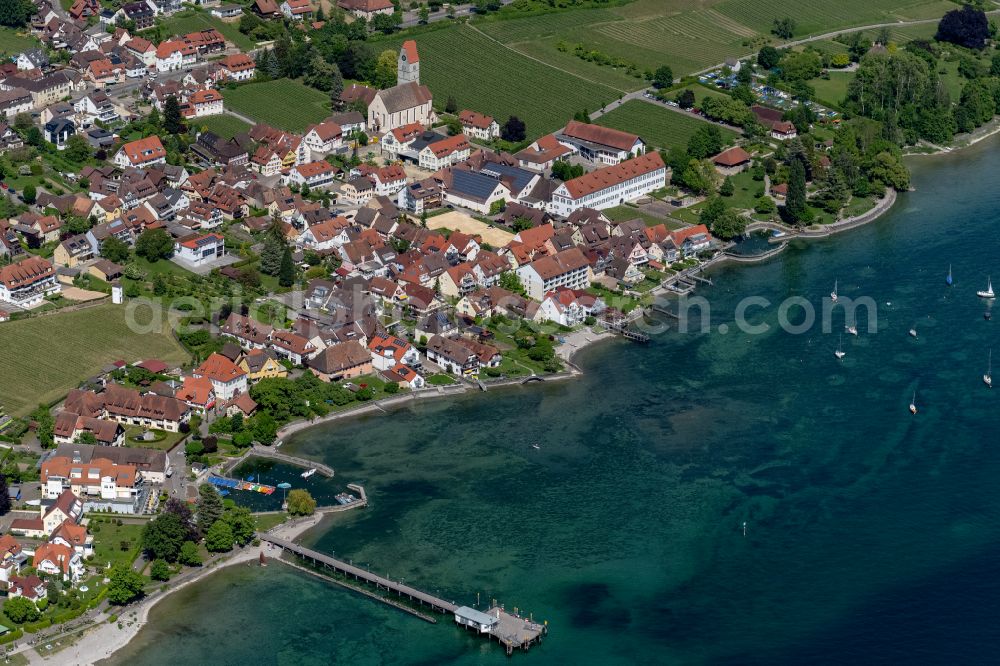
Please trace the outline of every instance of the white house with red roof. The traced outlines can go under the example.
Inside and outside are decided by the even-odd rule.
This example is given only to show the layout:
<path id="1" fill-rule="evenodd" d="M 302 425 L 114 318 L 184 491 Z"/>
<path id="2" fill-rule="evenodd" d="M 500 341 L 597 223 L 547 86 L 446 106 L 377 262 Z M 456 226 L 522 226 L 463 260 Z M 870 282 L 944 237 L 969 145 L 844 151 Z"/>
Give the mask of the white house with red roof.
<path id="1" fill-rule="evenodd" d="M 470 110 L 462 110 L 459 115 L 459 120 L 462 126 L 464 134 L 486 141 L 500 137 L 500 131 L 499 125 L 493 117 Z"/>
<path id="2" fill-rule="evenodd" d="M 707 227 L 703 224 L 699 224 L 671 232 L 670 237 L 677 249 L 681 251 L 684 255 L 691 255 L 710 247 L 712 238 Z"/>
<path id="3" fill-rule="evenodd" d="M 419 360 L 419 351 L 402 338 L 389 335 L 375 335 L 367 345 L 372 356 L 372 364 L 374 368 L 382 371 L 389 370 L 398 365 L 415 365 Z"/>
<path id="4" fill-rule="evenodd" d="M 217 353 L 213 353 L 192 373 L 195 378 L 202 377 L 210 380 L 217 398 L 225 402 L 231 401 L 236 396 L 247 391 L 248 383 L 246 372 L 226 357 Z"/>
<path id="5" fill-rule="evenodd" d="M 552 193 L 551 212 L 565 217 L 577 210 L 586 207 L 600 210 L 617 206 L 641 197 L 666 185 L 666 167 L 659 153 L 653 152 L 621 162 L 617 165 L 601 168 L 563 183 Z"/>
<path id="6" fill-rule="evenodd" d="M 299 21 L 309 18 L 314 14 L 314 8 L 309 0 L 287 0 L 279 6 L 281 12 L 287 19 Z"/>
<path id="7" fill-rule="evenodd" d="M 424 128 L 422 124 L 418 123 L 409 123 L 398 127 L 397 127 L 386 133 L 381 142 L 381 150 L 395 158 L 398 158 L 399 154 L 408 149 L 424 132 Z"/>
<path id="8" fill-rule="evenodd" d="M 199 266 L 210 263 L 224 256 L 225 252 L 225 239 L 221 234 L 210 233 L 179 240 L 175 242 L 173 258 L 194 266 Z"/>
<path id="9" fill-rule="evenodd" d="M 156 49 L 156 58 L 155 65 L 158 72 L 164 72 L 175 71 L 193 65 L 197 61 L 198 49 L 191 43 L 179 40 L 167 40 L 160 43 Z"/>
<path id="10" fill-rule="evenodd" d="M 358 170 L 362 175 L 366 176 L 371 180 L 375 187 L 375 194 L 379 196 L 390 196 L 394 195 L 406 186 L 407 176 L 405 171 L 401 165 L 392 165 L 376 168 L 369 167 L 366 165 L 361 165 Z"/>
<path id="11" fill-rule="evenodd" d="M 297 245 L 318 251 L 325 251 L 337 248 L 350 241 L 347 231 L 350 226 L 350 220 L 343 217 L 338 217 L 309 226 L 296 240 Z"/>
<path id="12" fill-rule="evenodd" d="M 223 102 L 223 96 L 219 91 L 212 89 L 203 89 L 195 92 L 189 96 L 187 103 L 182 110 L 185 117 L 192 118 L 214 115 L 218 115 L 224 113 Z"/>
<path id="13" fill-rule="evenodd" d="M 185 402 L 195 411 L 203 414 L 214 407 L 216 403 L 216 399 L 213 386 L 210 380 L 204 377 L 196 377 L 190 376 L 184 378 L 182 387 L 177 392 L 174 397 Z"/>
<path id="14" fill-rule="evenodd" d="M 601 299 L 583 290 L 560 287 L 555 290 L 546 294 L 535 316 L 535 321 L 549 321 L 566 326 L 573 326 L 583 321 L 587 316 L 591 316 L 602 311 L 606 307 Z"/>
<path id="15" fill-rule="evenodd" d="M 166 164 L 166 152 L 158 136 L 153 135 L 124 144 L 114 157 L 114 163 L 121 167 L 146 168 L 158 164 Z"/>
<path id="16" fill-rule="evenodd" d="M 418 152 L 419 165 L 423 168 L 434 171 L 459 163 L 468 159 L 471 153 L 472 147 L 464 133 L 444 138 L 427 144 Z"/>
<path id="17" fill-rule="evenodd" d="M 57 279 L 52 263 L 40 257 L 33 256 L 0 268 L 0 302 L 8 303 L 23 308 L 30 308 L 41 304 L 46 296 L 57 293 L 62 289 Z"/>
<path id="18" fill-rule="evenodd" d="M 226 57 L 219 61 L 220 68 L 225 79 L 238 82 L 250 80 L 255 76 L 256 67 L 255 62 L 249 55 L 242 53 L 238 53 Z"/>
<path id="19" fill-rule="evenodd" d="M 376 16 L 380 14 L 391 15 L 394 11 L 394 6 L 390 0 L 338 0 L 336 4 L 341 8 L 356 16 L 370 21 Z"/>
<path id="20" fill-rule="evenodd" d="M 319 160 L 291 167 L 284 179 L 286 185 L 296 184 L 300 187 L 305 184 L 312 189 L 321 189 L 330 187 L 333 183 L 336 172 L 335 167 L 325 160 Z"/>
<path id="21" fill-rule="evenodd" d="M 571 120 L 557 136 L 558 141 L 586 159 L 608 165 L 614 165 L 644 153 L 645 145 L 641 138 L 634 134 L 598 125 Z"/>
<path id="22" fill-rule="evenodd" d="M 310 157 L 322 157 L 334 151 L 343 145 L 343 132 L 341 126 L 335 123 L 327 121 L 308 127 L 302 140 L 310 152 Z"/>

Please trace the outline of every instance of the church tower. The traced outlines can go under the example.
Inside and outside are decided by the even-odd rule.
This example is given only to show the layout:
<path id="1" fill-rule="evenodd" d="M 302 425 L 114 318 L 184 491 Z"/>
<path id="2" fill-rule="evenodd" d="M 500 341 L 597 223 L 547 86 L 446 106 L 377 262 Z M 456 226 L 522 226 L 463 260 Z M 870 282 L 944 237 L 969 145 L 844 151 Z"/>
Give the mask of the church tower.
<path id="1" fill-rule="evenodd" d="M 416 42 L 413 40 L 407 40 L 402 45 L 398 59 L 398 64 L 397 85 L 402 85 L 408 83 L 419 83 L 419 59 Z"/>

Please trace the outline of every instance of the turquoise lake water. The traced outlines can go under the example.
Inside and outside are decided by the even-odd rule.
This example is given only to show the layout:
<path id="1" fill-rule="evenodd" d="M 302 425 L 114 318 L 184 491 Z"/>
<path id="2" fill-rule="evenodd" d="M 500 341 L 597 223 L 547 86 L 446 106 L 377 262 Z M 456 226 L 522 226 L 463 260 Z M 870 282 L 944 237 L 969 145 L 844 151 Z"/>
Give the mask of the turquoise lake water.
<path id="1" fill-rule="evenodd" d="M 373 506 L 335 519 L 305 541 L 464 604 L 495 597 L 549 622 L 552 631 L 542 644 L 511 664 L 951 664 L 995 662 L 1000 640 L 1000 490 L 1000 443 L 996 434 L 1000 390 L 988 391 L 981 381 L 991 344 L 1000 352 L 1000 319 L 984 321 L 984 303 L 974 296 L 992 270 L 1000 282 L 1000 143 L 988 141 L 960 154 L 913 161 L 915 192 L 902 195 L 891 213 L 873 224 L 824 241 L 797 244 L 765 265 L 721 268 L 698 294 L 712 303 L 712 333 L 658 335 L 645 347 L 616 341 L 587 350 L 576 359 L 587 373 L 580 379 L 427 402 L 395 413 L 334 423 L 297 436 L 285 449 L 333 465 L 339 482 L 362 482 Z M 435 626 L 277 565 L 223 571 L 157 605 L 139 639 L 112 661 L 125 664 L 508 664 L 501 648 L 462 633 L 447 622 Z M 832 331 L 792 335 L 777 329 L 776 303 L 793 294 L 818 305 L 837 279 L 841 296 L 870 296 L 878 305 L 878 333 L 844 337 L 845 360 L 833 358 L 844 322 L 835 315 Z M 718 331 L 745 296 L 763 296 L 776 306 L 753 311 L 752 321 L 772 325 L 765 335 Z M 915 392 L 919 413 L 912 417 L 906 408 Z M 955 286 L 944 285 L 949 263 L 953 265 Z"/>

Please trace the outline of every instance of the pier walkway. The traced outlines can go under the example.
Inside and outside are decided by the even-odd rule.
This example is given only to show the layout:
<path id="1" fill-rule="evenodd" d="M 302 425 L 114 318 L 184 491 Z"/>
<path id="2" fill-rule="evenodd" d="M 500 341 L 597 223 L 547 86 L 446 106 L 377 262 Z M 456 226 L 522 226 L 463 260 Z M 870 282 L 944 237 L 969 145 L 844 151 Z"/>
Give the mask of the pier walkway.
<path id="1" fill-rule="evenodd" d="M 276 547 L 344 575 L 373 584 L 378 588 L 387 590 L 421 603 L 440 613 L 453 613 L 460 607 L 453 602 L 439 598 L 398 581 L 394 581 L 325 554 L 305 547 L 288 540 L 266 533 L 260 535 L 261 541 L 269 543 Z"/>

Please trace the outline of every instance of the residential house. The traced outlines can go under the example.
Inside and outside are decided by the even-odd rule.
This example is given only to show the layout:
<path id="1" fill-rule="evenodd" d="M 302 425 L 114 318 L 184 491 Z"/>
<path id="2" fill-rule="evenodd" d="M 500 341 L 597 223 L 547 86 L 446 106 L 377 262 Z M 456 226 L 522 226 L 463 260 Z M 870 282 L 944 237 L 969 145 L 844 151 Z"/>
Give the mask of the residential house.
<path id="1" fill-rule="evenodd" d="M 462 126 L 464 134 L 484 141 L 488 141 L 499 137 L 500 133 L 499 125 L 493 117 L 469 110 L 463 110 L 459 115 L 459 120 Z"/>
<path id="2" fill-rule="evenodd" d="M 319 351 L 315 345 L 307 338 L 290 331 L 276 330 L 272 333 L 271 346 L 274 352 L 280 357 L 286 359 L 296 366 L 302 365 Z"/>
<path id="3" fill-rule="evenodd" d="M 421 148 L 418 153 L 419 165 L 423 168 L 434 171 L 459 163 L 468 159 L 471 153 L 471 145 L 464 134 L 437 139 Z"/>
<path id="4" fill-rule="evenodd" d="M 388 15 L 393 14 L 395 10 L 394 6 L 390 0 L 337 0 L 337 6 L 360 18 L 370 21 L 376 16 L 381 14 Z"/>
<path id="5" fill-rule="evenodd" d="M 345 182 L 341 189 L 341 198 L 353 205 L 358 206 L 364 206 L 368 204 L 375 195 L 375 186 L 371 179 L 364 177 L 358 177 Z"/>
<path id="6" fill-rule="evenodd" d="M 183 115 L 188 118 L 196 118 L 205 116 L 222 114 L 224 110 L 223 107 L 223 98 L 221 93 L 212 89 L 201 89 L 189 96 L 186 104 L 182 109 Z"/>
<path id="7" fill-rule="evenodd" d="M 314 8 L 309 0 L 286 0 L 280 6 L 280 10 L 286 19 L 299 21 L 311 18 L 314 13 Z"/>
<path id="8" fill-rule="evenodd" d="M 389 335 L 376 335 L 369 342 L 368 347 L 371 354 L 373 367 L 381 371 L 391 370 L 398 365 L 416 365 L 419 361 L 419 352 L 404 339 Z"/>
<path id="9" fill-rule="evenodd" d="M 182 385 L 175 394 L 175 398 L 183 401 L 197 413 L 204 414 L 215 406 L 216 398 L 212 381 L 206 377 L 184 377 Z"/>
<path id="10" fill-rule="evenodd" d="M 78 441 L 85 432 L 93 436 L 95 443 L 110 446 L 119 446 L 123 444 L 124 438 L 124 430 L 119 422 L 87 416 L 82 416 L 64 409 L 56 417 L 53 428 L 53 439 L 56 444 L 70 444 Z"/>
<path id="11" fill-rule="evenodd" d="M 320 158 L 334 151 L 343 145 L 342 138 L 342 128 L 334 123 L 325 121 L 308 128 L 303 137 L 302 141 L 308 149 L 311 158 Z"/>
<path id="12" fill-rule="evenodd" d="M 326 189 L 332 186 L 337 169 L 324 159 L 295 166 L 290 169 L 288 174 L 284 179 L 286 184 L 308 185 L 310 189 Z"/>
<path id="13" fill-rule="evenodd" d="M 233 312 L 229 316 L 225 323 L 220 330 L 221 335 L 234 338 L 242 348 L 254 350 L 263 350 L 269 346 L 274 327 L 259 322 L 249 317 Z"/>
<path id="14" fill-rule="evenodd" d="M 75 268 L 79 263 L 92 259 L 95 255 L 94 248 L 85 235 L 80 234 L 69 237 L 62 241 L 55 249 L 53 255 L 53 262 L 57 265 L 69 268 Z"/>
<path id="15" fill-rule="evenodd" d="M 222 235 L 215 233 L 209 233 L 175 241 L 173 258 L 194 266 L 209 264 L 225 256 L 225 240 Z"/>
<path id="16" fill-rule="evenodd" d="M 58 150 L 64 150 L 70 137 L 76 133 L 76 127 L 72 120 L 68 118 L 58 118 L 50 121 L 44 125 L 43 134 L 46 140 L 54 144 Z"/>
<path id="17" fill-rule="evenodd" d="M 130 142 L 123 145 L 114 158 L 114 163 L 121 167 L 147 168 L 154 165 L 166 163 L 166 152 L 158 136 L 154 135 Z"/>
<path id="18" fill-rule="evenodd" d="M 213 353 L 197 368 L 192 373 L 194 377 L 204 377 L 210 380 L 216 396 L 220 401 L 231 401 L 235 396 L 248 391 L 247 374 L 231 360 L 217 353 Z"/>
<path id="19" fill-rule="evenodd" d="M 242 53 L 238 53 L 226 57 L 219 61 L 219 65 L 225 79 L 231 81 L 239 82 L 251 80 L 255 77 L 256 67 L 254 60 L 249 55 Z"/>
<path id="20" fill-rule="evenodd" d="M 135 426 L 172 432 L 179 432 L 180 424 L 189 421 L 190 410 L 186 404 L 171 397 L 154 395 L 150 393 L 142 394 L 135 390 L 111 384 L 101 392 L 97 393 L 75 389 L 70 391 L 64 403 L 64 411 L 75 413 L 81 416 L 114 420 L 126 426 Z"/>
<path id="21" fill-rule="evenodd" d="M 41 304 L 45 297 L 51 294 L 58 293 L 61 289 L 52 263 L 40 257 L 32 256 L 22 260 L 0 267 L 0 301 L 14 305 L 21 308 L 30 308 Z"/>
<path id="22" fill-rule="evenodd" d="M 373 367 L 371 354 L 363 345 L 356 341 L 334 343 L 321 351 L 308 361 L 307 365 L 312 372 L 322 380 L 328 382 L 354 378 L 363 375 L 371 373 Z"/>
<path id="23" fill-rule="evenodd" d="M 571 148 L 561 143 L 553 133 L 542 137 L 514 155 L 521 167 L 542 173 L 550 170 L 556 161 L 574 152 Z"/>
<path id="24" fill-rule="evenodd" d="M 288 371 L 279 361 L 276 353 L 270 349 L 255 349 L 242 356 L 239 361 L 238 365 L 247 375 L 248 379 L 254 383 L 266 378 L 282 378 L 287 376 Z"/>
<path id="25" fill-rule="evenodd" d="M 534 300 L 541 301 L 547 293 L 562 287 L 573 289 L 583 289 L 589 286 L 591 277 L 589 263 L 581 250 L 575 247 L 552 255 L 539 258 L 516 269 L 517 274 L 528 296 Z"/>

